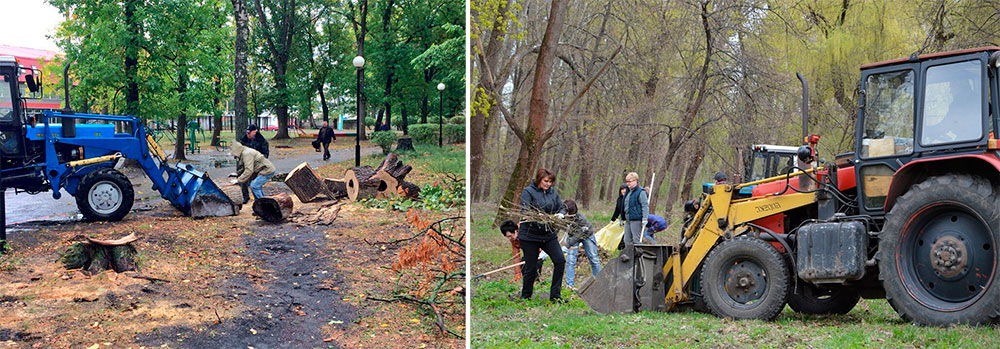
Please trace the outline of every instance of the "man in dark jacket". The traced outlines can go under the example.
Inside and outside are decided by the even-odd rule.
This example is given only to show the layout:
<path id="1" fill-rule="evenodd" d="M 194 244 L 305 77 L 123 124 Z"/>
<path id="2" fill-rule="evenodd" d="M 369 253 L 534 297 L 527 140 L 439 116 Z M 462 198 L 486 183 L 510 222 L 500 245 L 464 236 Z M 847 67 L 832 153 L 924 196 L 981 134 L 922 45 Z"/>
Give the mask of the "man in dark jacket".
<path id="1" fill-rule="evenodd" d="M 243 145 L 254 149 L 261 153 L 265 158 L 269 158 L 269 145 L 266 139 L 259 132 L 257 125 L 250 124 L 246 130 L 246 134 L 239 139 L 239 142 Z"/>
<path id="2" fill-rule="evenodd" d="M 246 130 L 246 134 L 237 141 L 244 146 L 252 148 L 267 158 L 269 157 L 269 145 L 266 139 L 260 134 L 257 126 L 253 124 L 249 124 Z M 249 182 L 244 183 L 240 183 L 242 193 L 245 205 L 248 201 L 250 191 Z"/>
<path id="3" fill-rule="evenodd" d="M 335 135 L 333 129 L 328 126 L 328 122 L 323 122 L 323 126 L 319 129 L 318 139 L 322 145 L 324 153 L 323 158 L 324 161 L 328 160 L 331 156 L 328 148 L 330 143 L 335 139 Z"/>

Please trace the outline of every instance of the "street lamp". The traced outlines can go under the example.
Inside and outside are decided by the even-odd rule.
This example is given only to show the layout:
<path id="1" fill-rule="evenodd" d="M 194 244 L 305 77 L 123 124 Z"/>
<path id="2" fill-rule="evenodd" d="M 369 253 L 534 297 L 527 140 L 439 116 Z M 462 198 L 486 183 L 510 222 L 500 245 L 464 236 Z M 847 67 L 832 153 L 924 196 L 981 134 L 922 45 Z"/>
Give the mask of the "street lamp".
<path id="1" fill-rule="evenodd" d="M 356 142 L 356 157 L 355 166 L 360 168 L 360 157 L 361 155 L 360 138 L 362 134 L 363 100 L 363 67 L 365 63 L 365 58 L 359 55 L 354 58 L 352 62 L 353 66 L 357 69 L 356 88 L 357 117 L 356 122 L 357 127 Z"/>
<path id="2" fill-rule="evenodd" d="M 446 86 L 444 83 L 440 83 L 436 86 L 439 91 L 439 147 L 443 147 L 443 117 L 444 119 L 443 110 L 443 92 Z"/>

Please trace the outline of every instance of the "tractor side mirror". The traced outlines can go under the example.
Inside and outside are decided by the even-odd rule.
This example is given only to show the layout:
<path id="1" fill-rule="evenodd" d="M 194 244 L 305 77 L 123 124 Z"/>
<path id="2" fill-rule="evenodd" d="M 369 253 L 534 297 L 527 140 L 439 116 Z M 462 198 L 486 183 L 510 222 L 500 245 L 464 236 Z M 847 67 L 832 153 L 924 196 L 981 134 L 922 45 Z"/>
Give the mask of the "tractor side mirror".
<path id="1" fill-rule="evenodd" d="M 989 60 L 989 65 L 995 68 L 1000 68 L 1000 51 L 995 51 L 990 55 Z"/>
<path id="2" fill-rule="evenodd" d="M 26 82 L 28 89 L 31 93 L 34 93 L 39 91 L 39 87 L 32 74 L 27 74 L 25 77 Z"/>

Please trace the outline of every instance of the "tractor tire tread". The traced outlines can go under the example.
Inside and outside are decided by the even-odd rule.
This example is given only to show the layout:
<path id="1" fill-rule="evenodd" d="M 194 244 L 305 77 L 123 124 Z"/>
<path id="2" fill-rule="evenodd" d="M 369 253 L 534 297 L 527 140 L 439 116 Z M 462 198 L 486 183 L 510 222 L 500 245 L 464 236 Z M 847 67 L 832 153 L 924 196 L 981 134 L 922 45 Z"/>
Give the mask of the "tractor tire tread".
<path id="1" fill-rule="evenodd" d="M 770 244 L 760 239 L 742 235 L 723 242 L 715 246 L 706 257 L 702 269 L 700 283 L 702 287 L 702 294 L 711 313 L 722 318 L 772 320 L 778 316 L 786 305 L 791 286 L 790 278 L 791 272 L 785 257 L 781 254 Z M 715 294 L 719 289 L 713 280 L 717 280 L 721 265 L 712 265 L 719 258 L 728 259 L 727 250 L 744 247 L 739 245 L 745 245 L 761 255 L 754 257 L 766 259 L 762 261 L 765 269 L 769 266 L 778 270 L 769 270 L 771 277 L 768 281 L 769 285 L 761 305 L 740 311 L 731 309 L 719 303 L 724 303 L 720 295 Z"/>
<path id="2" fill-rule="evenodd" d="M 965 174 L 946 174 L 926 178 L 896 199 L 896 203 L 886 215 L 886 220 L 880 235 L 879 247 L 875 257 L 879 268 L 878 277 L 886 291 L 885 297 L 895 311 L 905 320 L 923 325 L 936 326 L 948 326 L 958 323 L 974 325 L 997 323 L 1000 318 L 1000 276 L 1000 270 L 995 270 L 988 292 L 993 294 L 985 294 L 976 302 L 993 303 L 987 305 L 982 313 L 974 313 L 960 316 L 927 308 L 909 298 L 908 293 L 895 271 L 896 265 L 893 255 L 900 244 L 899 239 L 903 227 L 909 219 L 905 212 L 915 211 L 928 202 L 933 201 L 925 197 L 921 201 L 920 195 L 948 195 L 953 192 L 960 191 L 966 205 L 973 200 L 981 200 L 981 207 L 990 207 L 994 209 L 983 217 L 989 222 L 1000 219 L 998 191 L 986 178 Z M 993 231 L 994 240 L 1000 239 L 999 231 Z"/>

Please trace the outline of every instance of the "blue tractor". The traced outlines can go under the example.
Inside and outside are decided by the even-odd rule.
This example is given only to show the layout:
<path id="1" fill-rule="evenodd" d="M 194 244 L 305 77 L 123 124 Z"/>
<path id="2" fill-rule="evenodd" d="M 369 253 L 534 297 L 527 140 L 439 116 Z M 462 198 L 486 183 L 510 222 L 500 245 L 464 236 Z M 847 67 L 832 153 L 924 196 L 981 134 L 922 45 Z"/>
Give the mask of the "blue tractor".
<path id="1" fill-rule="evenodd" d="M 156 142 L 146 132 L 141 120 L 133 116 L 100 115 L 75 113 L 69 110 L 47 112 L 28 116 L 25 100 L 31 98 L 23 95 L 17 79 L 26 70 L 25 81 L 30 93 L 41 89 L 35 78 L 39 71 L 22 68 L 14 57 L 0 55 L 0 179 L 0 188 L 14 188 L 31 194 L 51 190 L 54 199 L 61 198 L 60 190 L 64 190 L 75 198 L 80 211 L 86 220 L 107 221 L 121 220 L 132 208 L 134 196 L 133 186 L 127 177 L 113 167 L 120 158 L 135 160 L 151 180 L 154 188 L 177 209 L 192 217 L 221 216 L 236 215 L 240 208 L 212 182 L 207 173 L 198 170 L 189 164 L 170 164 Z"/>

